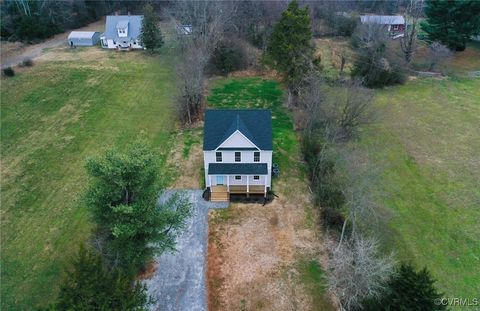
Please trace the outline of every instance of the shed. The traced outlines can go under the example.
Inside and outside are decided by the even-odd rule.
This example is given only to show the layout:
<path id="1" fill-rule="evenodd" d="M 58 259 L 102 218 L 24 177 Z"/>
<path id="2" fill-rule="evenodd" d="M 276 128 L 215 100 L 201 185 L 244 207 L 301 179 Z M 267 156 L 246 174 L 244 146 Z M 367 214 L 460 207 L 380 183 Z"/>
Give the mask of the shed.
<path id="1" fill-rule="evenodd" d="M 68 39 L 68 45 L 73 46 L 92 46 L 97 44 L 100 40 L 100 34 L 99 32 L 77 31 L 73 31 L 69 34 Z"/>

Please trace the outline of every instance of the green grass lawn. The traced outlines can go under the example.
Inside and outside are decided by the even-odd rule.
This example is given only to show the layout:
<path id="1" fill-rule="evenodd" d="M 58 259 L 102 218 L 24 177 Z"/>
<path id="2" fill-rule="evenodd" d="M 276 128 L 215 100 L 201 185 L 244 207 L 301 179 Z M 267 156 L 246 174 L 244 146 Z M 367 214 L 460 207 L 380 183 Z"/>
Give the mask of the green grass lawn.
<path id="1" fill-rule="evenodd" d="M 140 135 L 146 138 L 161 151 L 169 151 L 169 131 L 172 127 L 172 111 L 171 106 L 173 89 L 171 58 L 163 55 L 157 58 L 147 57 L 140 53 L 121 53 L 80 49 L 74 61 L 53 61 L 39 64 L 28 70 L 8 79 L 2 78 L 1 107 L 1 165 L 2 178 L 1 201 L 1 247 L 1 310 L 24 310 L 44 306 L 55 298 L 62 273 L 81 243 L 89 238 L 92 227 L 87 210 L 82 205 L 79 198 L 86 184 L 84 165 L 86 157 L 98 154 L 108 147 L 115 145 L 122 147 Z M 101 56 L 87 57 L 93 51 Z"/>
<path id="2" fill-rule="evenodd" d="M 278 82 L 271 80 L 259 78 L 253 78 L 220 79 L 213 82 L 211 94 L 207 98 L 209 107 L 220 108 L 234 108 L 271 109 L 272 115 L 273 147 L 275 151 L 273 154 L 273 162 L 278 164 L 281 170 L 286 170 L 291 167 L 293 156 L 298 154 L 299 148 L 296 136 L 293 130 L 293 123 L 291 115 L 283 105 L 283 92 Z"/>
<path id="3" fill-rule="evenodd" d="M 419 267 L 427 266 L 438 281 L 438 286 L 449 297 L 476 297 L 480 281 L 480 224 L 480 161 L 480 79 L 448 78 L 444 79 L 418 79 L 401 86 L 390 87 L 377 92 L 377 104 L 384 110 L 378 122 L 367 131 L 358 145 L 366 151 L 375 167 L 381 167 L 383 172 L 377 182 L 371 186 L 382 193 L 381 204 L 388 220 L 380 235 L 388 247 L 396 252 L 400 260 L 411 261 Z"/>

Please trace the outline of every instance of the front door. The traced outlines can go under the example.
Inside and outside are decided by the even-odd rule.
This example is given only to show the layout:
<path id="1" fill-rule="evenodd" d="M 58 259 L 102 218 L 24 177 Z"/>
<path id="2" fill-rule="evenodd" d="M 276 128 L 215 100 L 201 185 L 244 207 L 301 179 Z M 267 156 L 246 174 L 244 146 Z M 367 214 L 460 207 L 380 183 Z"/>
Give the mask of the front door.
<path id="1" fill-rule="evenodd" d="M 224 182 L 224 176 L 216 176 L 216 185 L 222 185 L 226 184 Z"/>

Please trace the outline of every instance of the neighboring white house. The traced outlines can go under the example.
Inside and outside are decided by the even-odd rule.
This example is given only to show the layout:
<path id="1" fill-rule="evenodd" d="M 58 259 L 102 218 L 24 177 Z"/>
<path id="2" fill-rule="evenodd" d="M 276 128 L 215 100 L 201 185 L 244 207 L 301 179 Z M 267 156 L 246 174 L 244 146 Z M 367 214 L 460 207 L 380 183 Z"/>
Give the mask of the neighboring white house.
<path id="1" fill-rule="evenodd" d="M 234 110 L 222 109 L 220 110 L 206 110 L 205 115 L 204 138 L 203 150 L 204 154 L 205 185 L 211 191 L 211 201 L 223 201 L 228 200 L 231 194 L 260 194 L 265 196 L 271 187 L 272 149 L 272 138 L 271 111 L 254 109 L 244 110 Z"/>
<path id="2" fill-rule="evenodd" d="M 67 42 L 69 46 L 73 47 L 74 46 L 91 46 L 95 45 L 99 42 L 100 38 L 100 33 L 98 32 L 84 31 L 73 31 L 69 34 Z"/>
<path id="3" fill-rule="evenodd" d="M 106 17 L 105 33 L 100 37 L 102 46 L 102 47 L 112 49 L 120 49 L 124 50 L 135 49 L 143 49 L 140 38 L 143 16 L 141 15 L 112 15 Z"/>

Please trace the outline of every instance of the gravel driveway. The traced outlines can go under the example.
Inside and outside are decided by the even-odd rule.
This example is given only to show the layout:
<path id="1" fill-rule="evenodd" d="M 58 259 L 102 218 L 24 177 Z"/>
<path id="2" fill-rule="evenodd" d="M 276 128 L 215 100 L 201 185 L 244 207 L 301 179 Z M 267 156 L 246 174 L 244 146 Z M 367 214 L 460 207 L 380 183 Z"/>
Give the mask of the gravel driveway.
<path id="1" fill-rule="evenodd" d="M 150 279 L 144 281 L 147 287 L 149 295 L 156 300 L 154 304 L 150 306 L 150 310 L 173 311 L 207 311 L 206 276 L 206 267 L 208 235 L 208 210 L 211 208 L 224 208 L 228 207 L 228 202 L 215 203 L 205 201 L 202 197 L 202 190 L 169 190 L 158 200 L 161 202 L 176 192 L 182 192 L 189 197 L 193 210 L 192 216 L 187 220 L 186 229 L 177 239 L 177 251 L 174 253 L 165 253 L 154 259 L 158 267 Z"/>

